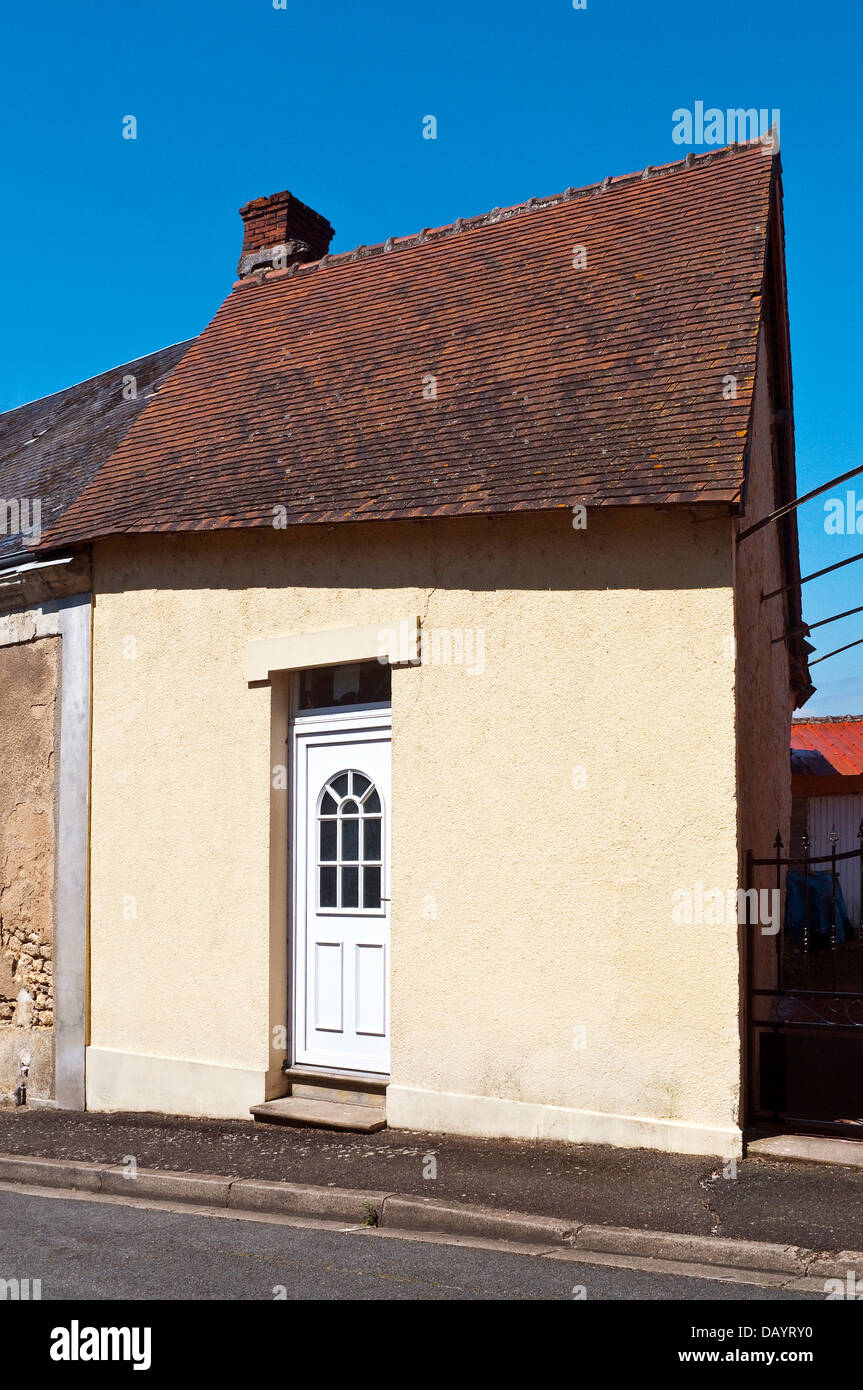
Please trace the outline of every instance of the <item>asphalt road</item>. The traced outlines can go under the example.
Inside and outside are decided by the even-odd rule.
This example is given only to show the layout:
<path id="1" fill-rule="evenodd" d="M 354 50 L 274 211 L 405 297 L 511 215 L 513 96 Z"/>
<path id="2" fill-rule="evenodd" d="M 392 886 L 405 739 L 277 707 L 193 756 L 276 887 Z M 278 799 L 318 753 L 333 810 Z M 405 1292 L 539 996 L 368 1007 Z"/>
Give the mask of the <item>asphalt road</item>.
<path id="1" fill-rule="evenodd" d="M 0 1190 L 0 1279 L 40 1279 L 42 1300 L 274 1300 L 441 1301 L 570 1300 L 583 1295 L 589 1300 L 822 1300 L 821 1295 L 803 1295 L 754 1286 L 540 1258 L 505 1251 L 387 1238 L 372 1233 L 350 1234 L 339 1231 L 219 1218 L 103 1202 L 45 1197 Z"/>

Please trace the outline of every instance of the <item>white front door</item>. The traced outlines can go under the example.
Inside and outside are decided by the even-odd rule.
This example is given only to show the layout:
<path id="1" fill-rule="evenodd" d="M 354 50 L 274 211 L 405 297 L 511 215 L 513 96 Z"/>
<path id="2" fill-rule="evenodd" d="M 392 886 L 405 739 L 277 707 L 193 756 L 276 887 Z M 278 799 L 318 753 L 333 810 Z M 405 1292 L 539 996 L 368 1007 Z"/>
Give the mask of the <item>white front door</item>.
<path id="1" fill-rule="evenodd" d="M 297 717 L 294 728 L 294 884 L 294 1062 L 301 1065 L 389 1074 L 389 886 L 391 735 L 389 710 L 361 713 L 341 713 Z"/>

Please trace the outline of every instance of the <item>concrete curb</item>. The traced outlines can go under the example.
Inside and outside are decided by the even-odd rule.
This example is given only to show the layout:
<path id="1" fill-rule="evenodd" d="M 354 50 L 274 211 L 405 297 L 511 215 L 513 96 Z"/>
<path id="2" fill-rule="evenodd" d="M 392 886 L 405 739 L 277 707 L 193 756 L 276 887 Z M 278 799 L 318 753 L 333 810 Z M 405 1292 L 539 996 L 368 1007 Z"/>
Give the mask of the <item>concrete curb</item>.
<path id="1" fill-rule="evenodd" d="M 577 1221 L 537 1216 L 492 1208 L 454 1204 L 406 1195 L 393 1194 L 385 1198 L 378 1225 L 406 1230 L 431 1231 L 521 1242 L 568 1246 L 572 1245 L 578 1225 Z"/>
<path id="2" fill-rule="evenodd" d="M 605 1226 L 473 1205 L 461 1205 L 411 1195 L 138 1168 L 134 1176 L 121 1165 L 0 1154 L 0 1183 L 172 1202 L 273 1215 L 299 1215 L 398 1230 L 477 1237 L 566 1250 L 576 1259 L 579 1252 L 679 1262 L 732 1270 L 778 1274 L 796 1278 L 845 1278 L 849 1270 L 863 1271 L 863 1251 L 815 1251 L 796 1246 L 748 1240 Z"/>

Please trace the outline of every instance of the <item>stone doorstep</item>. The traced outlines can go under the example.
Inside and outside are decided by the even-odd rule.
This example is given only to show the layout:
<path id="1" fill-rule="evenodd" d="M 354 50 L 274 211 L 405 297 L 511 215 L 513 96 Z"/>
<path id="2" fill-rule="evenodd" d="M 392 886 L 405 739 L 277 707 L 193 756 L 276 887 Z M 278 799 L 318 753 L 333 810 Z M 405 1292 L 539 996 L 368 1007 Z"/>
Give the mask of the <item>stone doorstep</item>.
<path id="1" fill-rule="evenodd" d="M 332 1102 L 342 1105 L 352 1105 L 373 1108 L 385 1114 L 387 1080 L 369 1073 L 341 1074 L 315 1071 L 311 1069 L 286 1068 L 283 1073 L 290 1086 L 290 1097 Z"/>
<path id="2" fill-rule="evenodd" d="M 256 1121 L 283 1124 L 298 1127 L 308 1126 L 328 1129 L 366 1133 L 373 1133 L 386 1127 L 386 1118 L 384 1108 L 354 1103 L 346 1104 L 331 1100 L 314 1099 L 292 1095 L 250 1107 L 250 1112 Z"/>
<path id="3" fill-rule="evenodd" d="M 820 1135 L 796 1134 L 784 1134 L 753 1139 L 746 1143 L 746 1157 L 819 1163 L 863 1169 L 863 1134 L 861 1140 L 838 1138 Z"/>
<path id="4" fill-rule="evenodd" d="M 371 1109 L 385 1115 L 385 1096 L 334 1087 L 327 1087 L 314 1083 L 310 1084 L 292 1083 L 290 1095 L 295 1098 L 332 1102 L 343 1105 Z"/>

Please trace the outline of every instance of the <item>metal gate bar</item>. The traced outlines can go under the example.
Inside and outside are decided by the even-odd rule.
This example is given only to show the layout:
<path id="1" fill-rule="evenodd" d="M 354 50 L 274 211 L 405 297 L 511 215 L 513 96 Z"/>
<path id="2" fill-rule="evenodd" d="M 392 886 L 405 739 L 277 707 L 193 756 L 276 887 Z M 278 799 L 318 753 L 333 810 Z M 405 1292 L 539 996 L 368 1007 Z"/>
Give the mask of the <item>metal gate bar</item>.
<path id="1" fill-rule="evenodd" d="M 748 1123 L 758 1121 L 863 1136 L 863 872 L 863 824 L 861 820 L 856 849 L 839 852 L 835 827 L 831 834 L 831 854 L 810 856 L 808 835 L 804 836 L 801 856 L 785 855 L 781 833 L 777 833 L 771 857 L 758 858 L 749 850 L 745 856 L 746 920 Z M 767 968 L 767 961 L 756 958 L 757 922 L 753 923 L 751 894 L 758 869 L 771 869 L 782 909 L 775 937 L 775 986 L 757 984 L 755 971 Z M 817 1045 L 806 1055 L 791 1040 L 808 1038 L 837 1043 L 838 1070 L 823 1072 L 822 1105 L 844 1111 L 832 1117 L 810 1112 L 818 1105 L 788 1106 L 788 1089 L 805 1098 L 807 1086 L 816 1091 Z M 860 908 L 852 922 L 845 908 L 837 865 L 856 859 L 860 878 Z M 802 922 L 791 920 L 787 873 L 802 870 Z M 819 895 L 820 866 L 829 866 L 830 880 L 827 905 Z M 763 1099 L 768 1080 L 764 1059 L 766 1038 L 772 1068 L 767 1106 Z M 827 1000 L 833 1004 L 838 1017 L 830 1018 Z M 762 1017 L 759 1002 L 768 1003 L 767 1017 Z M 793 1017 L 794 1013 L 808 1011 L 816 1017 Z M 843 1086 L 848 1090 L 848 1106 L 842 1103 Z M 813 899 L 816 905 L 816 922 L 812 924 Z M 829 904 L 828 921 L 822 914 Z"/>

